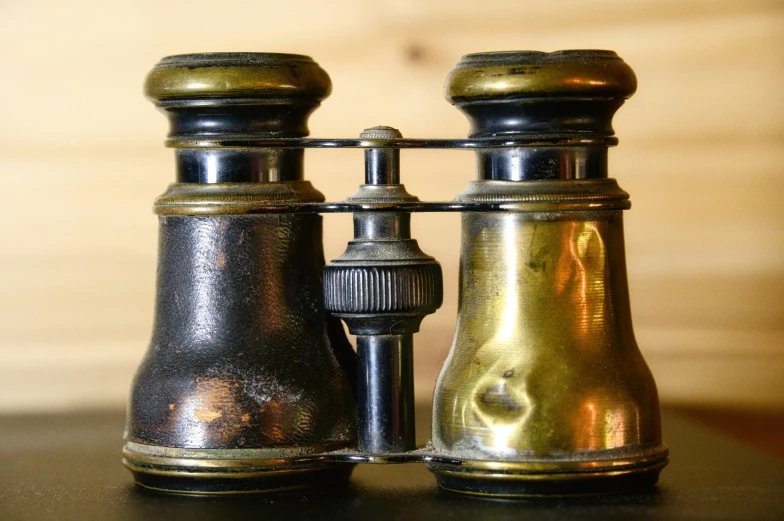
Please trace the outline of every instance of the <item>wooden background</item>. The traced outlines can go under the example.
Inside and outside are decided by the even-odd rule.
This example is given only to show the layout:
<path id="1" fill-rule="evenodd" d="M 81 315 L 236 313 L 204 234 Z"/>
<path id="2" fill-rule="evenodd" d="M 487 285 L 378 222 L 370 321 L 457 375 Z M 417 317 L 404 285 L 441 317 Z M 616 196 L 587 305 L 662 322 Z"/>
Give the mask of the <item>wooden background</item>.
<path id="1" fill-rule="evenodd" d="M 173 178 L 172 151 L 162 148 L 166 122 L 140 94 L 144 74 L 164 55 L 208 51 L 274 51 L 310 54 L 332 75 L 334 93 L 312 117 L 312 136 L 352 137 L 365 127 L 384 123 L 400 128 L 407 137 L 465 137 L 465 119 L 442 98 L 442 80 L 463 53 L 511 49 L 607 48 L 616 50 L 637 72 L 640 88 L 615 119 L 621 146 L 611 151 L 611 173 L 632 196 L 634 208 L 626 215 L 629 275 L 636 333 L 666 402 L 784 407 L 784 22 L 784 1 L 675 0 L 655 1 L 606 0 L 453 2 L 415 0 L 299 2 L 230 1 L 58 1 L 6 0 L 0 4 L 0 161 L 2 205 L 0 260 L 0 411 L 117 406 L 124 403 L 132 373 L 146 346 L 151 328 L 157 227 L 150 203 Z M 450 343 L 455 320 L 459 229 L 457 215 L 416 215 L 413 230 L 424 250 L 440 259 L 445 271 L 446 303 L 438 314 L 426 319 L 416 347 L 417 391 L 426 398 Z M 451 199 L 474 175 L 474 160 L 469 152 L 404 151 L 402 176 L 409 190 L 426 200 Z M 332 201 L 350 194 L 363 175 L 361 151 L 314 151 L 307 154 L 307 175 Z M 326 216 L 326 257 L 338 256 L 351 234 L 350 216 Z"/>

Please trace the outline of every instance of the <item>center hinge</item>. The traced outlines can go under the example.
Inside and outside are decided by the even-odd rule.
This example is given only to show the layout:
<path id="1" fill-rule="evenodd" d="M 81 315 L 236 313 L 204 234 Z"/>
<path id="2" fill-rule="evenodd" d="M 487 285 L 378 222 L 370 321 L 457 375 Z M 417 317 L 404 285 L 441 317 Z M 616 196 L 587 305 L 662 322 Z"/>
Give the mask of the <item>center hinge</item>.
<path id="1" fill-rule="evenodd" d="M 413 334 L 417 332 L 424 317 L 439 308 L 444 298 L 441 267 L 437 261 L 423 252 L 410 234 L 410 213 L 402 211 L 354 213 L 354 237 L 343 254 L 326 266 L 324 274 L 325 304 L 327 311 L 344 320 L 351 334 L 357 335 L 358 373 L 358 447 L 360 451 L 374 454 L 395 453 L 415 449 L 413 358 Z M 400 184 L 399 149 L 372 148 L 365 151 L 366 182 L 346 201 L 356 203 L 394 203 L 418 201 Z M 373 127 L 362 132 L 359 139 L 393 139 L 402 137 L 399 131 L 390 127 Z"/>

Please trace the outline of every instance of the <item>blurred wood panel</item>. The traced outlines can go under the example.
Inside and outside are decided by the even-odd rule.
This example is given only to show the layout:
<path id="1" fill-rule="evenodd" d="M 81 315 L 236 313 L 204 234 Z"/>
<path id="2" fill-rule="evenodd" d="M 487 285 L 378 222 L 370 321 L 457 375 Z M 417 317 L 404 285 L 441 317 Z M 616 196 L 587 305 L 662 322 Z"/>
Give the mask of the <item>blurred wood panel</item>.
<path id="1" fill-rule="evenodd" d="M 312 55 L 333 76 L 333 94 L 310 120 L 313 135 L 350 137 L 372 124 L 392 124 L 411 137 L 461 137 L 468 128 L 463 116 L 442 99 L 442 80 L 463 53 L 504 49 L 613 48 L 636 69 L 640 91 L 619 112 L 615 126 L 622 144 L 611 152 L 611 173 L 632 196 L 634 207 L 626 216 L 628 264 L 637 337 L 667 401 L 784 406 L 784 137 L 784 6 L 781 2 L 708 0 L 628 2 L 622 0 L 484 3 L 392 1 L 368 2 L 223 2 L 102 2 L 82 0 L 68 3 L 7 1 L 0 6 L 0 62 L 6 81 L 1 83 L 0 171 L 3 177 L 0 262 L 0 409 L 53 408 L 122 404 L 131 376 L 145 348 L 151 326 L 157 227 L 150 210 L 152 200 L 172 178 L 172 152 L 162 147 L 167 123 L 140 94 L 143 76 L 161 56 L 185 52 L 242 50 L 296 52 Z M 445 269 L 445 308 L 425 321 L 417 343 L 417 388 L 422 398 L 429 394 L 450 343 L 456 314 L 459 225 L 456 215 L 418 215 L 413 229 L 424 250 L 437 257 Z M 450 200 L 474 175 L 474 160 L 469 152 L 408 151 L 403 154 L 403 178 L 410 191 L 427 200 Z M 307 175 L 332 200 L 345 198 L 362 178 L 362 152 L 329 150 L 308 152 Z M 351 235 L 350 216 L 326 216 L 325 248 L 328 259 L 338 255 Z"/>

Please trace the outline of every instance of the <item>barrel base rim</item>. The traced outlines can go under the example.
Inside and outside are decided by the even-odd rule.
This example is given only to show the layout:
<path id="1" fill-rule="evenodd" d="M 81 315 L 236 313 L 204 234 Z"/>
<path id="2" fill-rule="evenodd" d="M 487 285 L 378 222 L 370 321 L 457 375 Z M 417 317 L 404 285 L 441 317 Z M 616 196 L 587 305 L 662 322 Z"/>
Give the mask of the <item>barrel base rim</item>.
<path id="1" fill-rule="evenodd" d="M 123 463 L 133 475 L 136 485 L 144 489 L 163 493 L 193 495 L 215 495 L 271 493 L 310 489 L 325 489 L 346 484 L 355 465 L 351 464 L 330 462 L 316 454 L 310 457 L 301 455 L 288 458 L 231 458 L 232 449 L 225 449 L 226 459 L 208 458 L 176 458 L 147 455 L 130 451 L 126 448 L 123 452 Z"/>
<path id="2" fill-rule="evenodd" d="M 504 470 L 502 464 L 496 469 L 476 468 L 469 465 L 434 463 L 426 466 L 433 473 L 439 486 L 451 492 L 476 496 L 515 499 L 520 498 L 593 496 L 638 492 L 652 488 L 657 482 L 661 471 L 668 463 L 666 451 L 661 457 L 652 461 L 648 459 L 637 465 L 619 468 L 610 466 L 590 469 L 559 472 L 524 471 L 514 471 Z"/>

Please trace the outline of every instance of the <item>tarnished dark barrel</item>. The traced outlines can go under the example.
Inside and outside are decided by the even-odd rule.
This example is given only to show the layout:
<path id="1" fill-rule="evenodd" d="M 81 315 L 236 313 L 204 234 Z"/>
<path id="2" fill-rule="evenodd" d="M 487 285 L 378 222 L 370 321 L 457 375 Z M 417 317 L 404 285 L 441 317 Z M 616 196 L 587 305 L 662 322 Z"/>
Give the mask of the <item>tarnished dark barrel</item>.
<path id="1" fill-rule="evenodd" d="M 150 72 L 145 87 L 146 94 L 170 118 L 170 144 L 175 147 L 178 180 L 155 203 L 161 220 L 155 323 L 150 346 L 134 380 L 128 411 L 124 460 L 141 486 L 190 494 L 274 490 L 335 484 L 346 480 L 352 466 L 291 459 L 355 445 L 355 404 L 352 389 L 354 354 L 338 322 L 324 312 L 322 285 L 322 218 L 315 214 L 253 214 L 254 204 L 320 202 L 324 197 L 302 178 L 302 150 L 217 147 L 177 148 L 179 139 L 299 137 L 307 134 L 306 117 L 331 90 L 328 75 L 313 61 L 305 56 L 273 54 L 199 54 L 165 58 Z"/>

